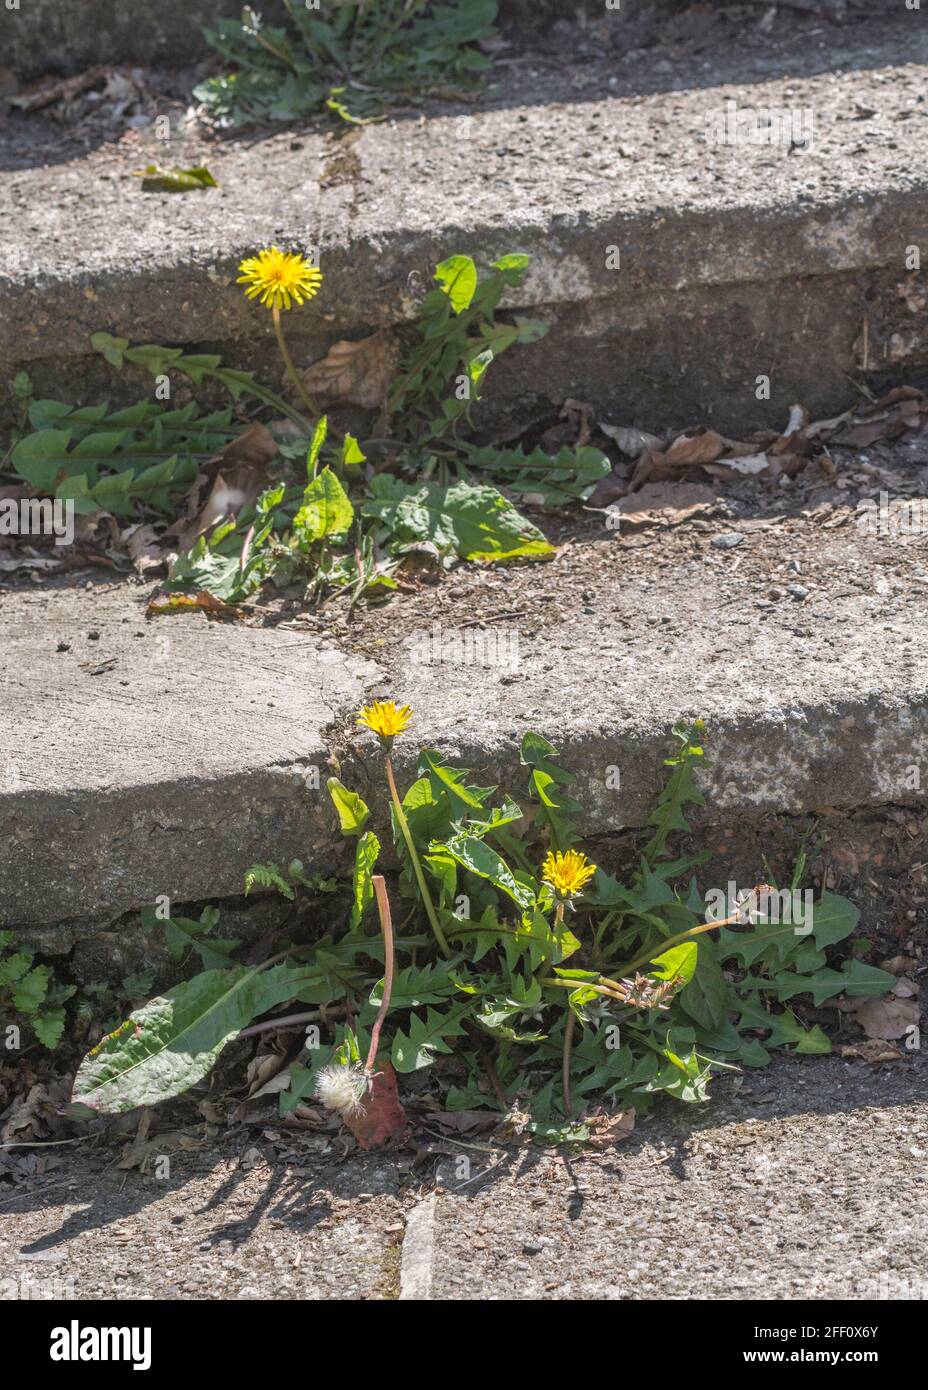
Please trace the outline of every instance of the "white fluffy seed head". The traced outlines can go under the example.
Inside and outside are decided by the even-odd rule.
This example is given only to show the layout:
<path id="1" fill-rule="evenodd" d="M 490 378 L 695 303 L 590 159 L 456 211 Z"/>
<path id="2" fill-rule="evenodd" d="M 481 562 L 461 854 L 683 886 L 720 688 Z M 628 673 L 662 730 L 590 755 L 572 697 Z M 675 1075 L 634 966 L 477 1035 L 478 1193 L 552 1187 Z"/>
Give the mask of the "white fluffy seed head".
<path id="1" fill-rule="evenodd" d="M 359 1065 L 345 1065 L 336 1063 L 321 1069 L 316 1077 L 315 1092 L 325 1108 L 334 1111 L 343 1117 L 359 1115 L 364 1112 L 363 1098 L 367 1090 L 367 1078 Z"/>

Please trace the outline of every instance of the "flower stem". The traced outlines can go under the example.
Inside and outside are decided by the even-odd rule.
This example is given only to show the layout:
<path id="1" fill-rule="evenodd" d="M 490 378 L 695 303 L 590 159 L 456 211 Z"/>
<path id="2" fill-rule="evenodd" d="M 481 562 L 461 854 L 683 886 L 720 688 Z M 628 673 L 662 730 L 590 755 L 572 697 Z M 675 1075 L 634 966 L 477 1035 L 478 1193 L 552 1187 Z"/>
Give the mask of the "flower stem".
<path id="1" fill-rule="evenodd" d="M 562 1072 L 563 1099 L 565 1114 L 569 1117 L 572 1111 L 570 1085 L 570 1078 L 573 1038 L 575 1026 L 575 1014 L 568 1003 L 568 1014 L 565 1029 L 563 1049 Z"/>
<path id="2" fill-rule="evenodd" d="M 371 1032 L 371 1041 L 364 1073 L 369 1077 L 372 1077 L 376 1061 L 381 1028 L 389 1008 L 394 976 L 394 951 L 391 909 L 383 875 L 373 875 L 372 880 L 375 893 L 384 941 L 385 955 L 385 971 L 382 1003 Z"/>
<path id="3" fill-rule="evenodd" d="M 312 415 L 317 418 L 320 413 L 317 407 L 307 393 L 298 373 L 286 343 L 283 332 L 279 306 L 274 304 L 272 313 L 276 337 L 287 372 L 299 396 Z"/>
<path id="4" fill-rule="evenodd" d="M 642 965 L 652 961 L 674 946 L 690 940 L 694 936 L 739 922 L 741 914 L 740 910 L 722 920 L 707 922 L 671 937 L 642 953 L 633 960 L 619 967 L 617 974 L 626 975 Z"/>
<path id="5" fill-rule="evenodd" d="M 388 753 L 385 760 L 386 774 L 394 811 L 411 860 L 418 885 L 429 920 L 439 946 L 444 956 L 449 959 L 452 954 L 438 919 L 409 827 L 398 793 L 393 771 L 391 755 Z"/>

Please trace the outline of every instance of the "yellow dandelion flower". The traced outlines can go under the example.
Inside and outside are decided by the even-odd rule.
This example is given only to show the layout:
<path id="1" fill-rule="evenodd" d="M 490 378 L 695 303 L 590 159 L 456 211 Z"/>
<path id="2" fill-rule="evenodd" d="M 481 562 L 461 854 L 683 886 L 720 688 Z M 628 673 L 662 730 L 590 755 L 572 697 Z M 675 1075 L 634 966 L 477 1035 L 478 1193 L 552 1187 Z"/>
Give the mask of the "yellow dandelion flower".
<path id="1" fill-rule="evenodd" d="M 248 286 L 244 293 L 250 298 L 258 298 L 261 303 L 272 309 L 291 309 L 291 299 L 299 305 L 315 296 L 323 277 L 322 272 L 298 254 L 281 252 L 277 247 L 260 250 L 256 256 L 246 258 L 240 264 L 238 282 Z"/>
<path id="2" fill-rule="evenodd" d="M 361 710 L 358 715 L 358 722 L 366 726 L 383 738 L 393 738 L 404 730 L 412 717 L 412 709 L 407 705 L 397 707 L 393 701 L 376 701 Z"/>
<path id="3" fill-rule="evenodd" d="M 559 898 L 569 898 L 581 893 L 585 885 L 594 875 L 596 868 L 581 851 L 569 850 L 565 853 L 558 853 L 549 852 L 542 867 L 542 879 L 552 887 Z"/>

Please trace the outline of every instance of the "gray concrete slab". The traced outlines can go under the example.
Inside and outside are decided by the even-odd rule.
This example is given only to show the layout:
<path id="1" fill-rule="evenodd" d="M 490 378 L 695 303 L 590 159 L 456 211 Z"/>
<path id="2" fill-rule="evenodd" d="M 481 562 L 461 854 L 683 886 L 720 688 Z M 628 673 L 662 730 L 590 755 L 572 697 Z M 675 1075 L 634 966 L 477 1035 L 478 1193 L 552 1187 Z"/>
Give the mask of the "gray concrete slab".
<path id="1" fill-rule="evenodd" d="M 548 1153 L 471 1155 L 470 1182 L 453 1177 L 453 1164 L 445 1165 L 448 1191 L 438 1197 L 433 1239 L 432 1298 L 444 1300 L 845 1300 L 866 1302 L 923 1300 L 928 1294 L 923 1252 L 928 1233 L 928 1197 L 924 1159 L 928 1143 L 928 1075 L 923 1059 L 916 1057 L 879 1069 L 834 1058 L 782 1058 L 763 1072 L 747 1073 L 734 1094 L 720 1081 L 717 1098 L 704 1107 L 665 1106 L 620 1146 L 594 1156 Z"/>
<path id="2" fill-rule="evenodd" d="M 348 851 L 337 833 L 324 782 L 332 769 L 361 792 L 380 784 L 375 740 L 354 729 L 353 715 L 365 696 L 391 697 L 414 706 L 415 724 L 395 750 L 401 777 L 412 777 L 418 747 L 434 746 L 517 796 L 525 780 L 517 754 L 523 733 L 534 728 L 560 748 L 591 835 L 645 823 L 663 778 L 671 725 L 684 715 L 706 719 L 712 763 L 700 778 L 714 817 L 726 819 L 921 800 L 928 777 L 928 593 L 923 537 L 858 543 L 851 526 L 827 532 L 799 522 L 754 531 L 734 553 L 717 550 L 706 532 L 693 533 L 690 558 L 661 561 L 661 535 L 644 548 L 608 538 L 575 547 L 548 566 L 528 566 L 494 577 L 464 566 L 441 585 L 378 613 L 364 632 L 340 626 L 338 634 L 206 623 L 200 614 L 144 620 L 145 590 L 131 583 L 91 595 L 82 589 L 7 592 L 0 602 L 0 915 L 11 925 L 116 914 L 166 893 L 179 901 L 236 895 L 252 862 L 298 858 L 329 873 Z M 772 578 L 800 553 L 807 599 L 763 600 Z M 493 653 L 453 643 L 472 620 L 483 618 L 498 645 Z M 116 664 L 92 675 L 108 657 Z"/>
<path id="3" fill-rule="evenodd" d="M 321 296 L 287 323 L 299 355 L 312 360 L 335 338 L 408 319 L 436 261 L 458 250 L 485 260 L 516 248 L 533 254 L 532 268 L 514 306 L 548 318 L 549 336 L 494 366 L 491 398 L 504 408 L 579 394 L 628 419 L 714 419 L 730 429 L 757 415 L 757 375 L 771 376 L 771 413 L 778 415 L 801 393 L 811 409 L 827 411 L 844 399 L 847 373 L 906 368 L 926 361 L 923 301 L 898 289 L 907 279 L 907 248 L 919 243 L 928 178 L 928 145 L 922 135 L 928 35 L 923 26 L 858 58 L 858 70 L 758 81 L 756 75 L 694 90 L 611 97 L 603 93 L 542 106 L 525 102 L 463 114 L 392 120 L 360 129 L 349 147 L 335 146 L 321 134 L 276 134 L 209 153 L 220 189 L 192 197 L 142 194 L 133 175 L 140 151 L 111 149 L 98 170 L 91 159 L 7 173 L 0 234 L 8 250 L 0 280 L 0 378 L 25 365 L 44 394 L 75 386 L 98 395 L 112 376 L 89 351 L 89 334 L 102 329 L 138 340 L 211 345 L 271 376 L 278 375 L 270 325 L 234 282 L 238 259 L 261 244 L 319 245 L 327 280 Z M 815 138 L 798 145 L 706 144 L 707 123 L 724 120 L 730 104 L 748 113 L 761 107 L 812 113 Z"/>

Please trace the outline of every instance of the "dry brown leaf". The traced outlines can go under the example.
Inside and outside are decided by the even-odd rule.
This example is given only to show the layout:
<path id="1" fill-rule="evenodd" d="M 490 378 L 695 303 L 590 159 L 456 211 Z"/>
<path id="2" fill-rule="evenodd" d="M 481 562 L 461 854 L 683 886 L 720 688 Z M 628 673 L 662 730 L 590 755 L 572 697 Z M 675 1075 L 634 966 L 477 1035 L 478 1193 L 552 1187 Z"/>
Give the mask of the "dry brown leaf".
<path id="1" fill-rule="evenodd" d="M 741 455 L 727 459 L 720 459 L 714 462 L 701 465 L 710 476 L 722 478 L 730 478 L 733 474 L 745 476 L 756 476 L 771 472 L 771 460 L 766 453 L 754 453 L 756 454 Z"/>
<path id="2" fill-rule="evenodd" d="M 0 573 L 13 573 L 21 569 L 33 569 L 39 571 L 52 571 L 61 567 L 63 560 L 36 557 L 25 550 L 21 552 L 15 549 L 0 549 Z"/>
<path id="3" fill-rule="evenodd" d="M 696 516 L 707 516 L 713 512 L 718 502 L 716 494 L 704 484 L 680 482 L 647 483 L 636 492 L 620 499 L 614 507 L 629 524 L 628 529 L 632 530 L 651 525 L 675 526 Z"/>
<path id="4" fill-rule="evenodd" d="M 256 421 L 209 462 L 188 494 L 186 515 L 168 532 L 177 536 L 177 549 L 187 551 L 201 535 L 205 535 L 221 523 L 234 518 L 246 507 L 252 506 L 269 485 L 268 467 L 278 454 L 277 444 L 267 427 Z M 213 482 L 205 502 L 199 505 L 205 482 L 214 468 Z"/>
<path id="5" fill-rule="evenodd" d="M 392 334 L 382 329 L 367 338 L 355 341 L 345 340 L 335 343 L 324 359 L 303 372 L 302 379 L 308 393 L 316 404 L 323 408 L 339 405 L 355 405 L 371 409 L 382 406 L 397 366 L 398 350 Z"/>
<path id="6" fill-rule="evenodd" d="M 891 994 L 877 999 L 865 999 L 854 1010 L 854 1016 L 869 1038 L 880 1039 L 898 1039 L 906 1036 L 912 1025 L 919 1025 L 920 1011 L 917 1001 L 910 998 L 900 998 Z"/>
<path id="7" fill-rule="evenodd" d="M 899 955 L 880 962 L 880 968 L 895 975 L 901 975 L 906 971 L 915 968 L 919 962 L 915 957 L 904 955 Z"/>
<path id="8" fill-rule="evenodd" d="M 664 445 L 659 437 L 642 430 L 631 427 L 622 427 L 600 422 L 598 427 L 601 432 L 614 441 L 620 452 L 632 458 L 637 458 L 649 450 L 661 451 Z"/>
<path id="9" fill-rule="evenodd" d="M 138 574 L 143 576 L 146 571 L 161 566 L 165 561 L 165 554 L 158 541 L 157 531 L 153 525 L 145 523 L 133 526 L 122 532 L 121 538 L 126 547 Z"/>
<path id="10" fill-rule="evenodd" d="M 855 1044 L 842 1045 L 840 1049 L 840 1056 L 847 1058 L 857 1058 L 872 1064 L 889 1062 L 901 1059 L 904 1054 L 892 1045 L 877 1039 L 871 1039 Z"/>
<path id="11" fill-rule="evenodd" d="M 676 467 L 682 467 L 701 464 L 715 461 L 731 446 L 731 442 L 713 431 L 707 430 L 698 434 L 690 435 L 684 434 L 676 438 L 666 451 L 664 458 L 667 464 Z"/>
<path id="12" fill-rule="evenodd" d="M 608 1148 L 631 1136 L 635 1126 L 636 1112 L 634 1106 L 614 1114 L 593 1115 L 585 1121 L 589 1131 L 588 1144 L 594 1148 Z"/>

